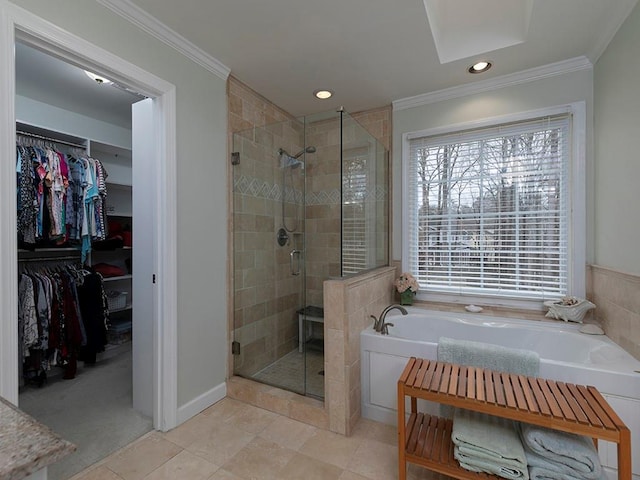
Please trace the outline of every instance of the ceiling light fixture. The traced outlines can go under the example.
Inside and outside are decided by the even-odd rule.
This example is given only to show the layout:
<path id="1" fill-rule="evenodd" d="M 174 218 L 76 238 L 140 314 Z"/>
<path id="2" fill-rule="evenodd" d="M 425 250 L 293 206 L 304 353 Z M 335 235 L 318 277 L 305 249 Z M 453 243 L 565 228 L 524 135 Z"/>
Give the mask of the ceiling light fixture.
<path id="1" fill-rule="evenodd" d="M 333 92 L 329 90 L 321 89 L 322 90 L 318 90 L 314 91 L 314 96 L 318 98 L 319 99 L 326 99 L 330 98 L 333 94 Z"/>
<path id="2" fill-rule="evenodd" d="M 490 69 L 492 66 L 491 62 L 486 61 L 480 61 L 469 67 L 468 70 L 469 73 L 476 74 L 485 72 Z"/>
<path id="3" fill-rule="evenodd" d="M 104 84 L 108 85 L 113 83 L 113 82 L 105 77 L 96 74 L 85 70 L 85 74 L 94 81 L 99 84 Z"/>

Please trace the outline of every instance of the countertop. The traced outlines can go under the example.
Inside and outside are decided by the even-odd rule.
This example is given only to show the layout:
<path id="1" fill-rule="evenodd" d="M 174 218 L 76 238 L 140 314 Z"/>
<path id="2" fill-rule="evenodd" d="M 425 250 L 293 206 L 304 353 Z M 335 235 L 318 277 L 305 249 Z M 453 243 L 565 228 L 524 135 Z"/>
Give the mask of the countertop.
<path id="1" fill-rule="evenodd" d="M 4 399 L 0 397 L 0 479 L 7 480 L 18 480 L 38 471 L 75 451 L 76 447 L 69 442 L 65 441 L 48 428 Z"/>

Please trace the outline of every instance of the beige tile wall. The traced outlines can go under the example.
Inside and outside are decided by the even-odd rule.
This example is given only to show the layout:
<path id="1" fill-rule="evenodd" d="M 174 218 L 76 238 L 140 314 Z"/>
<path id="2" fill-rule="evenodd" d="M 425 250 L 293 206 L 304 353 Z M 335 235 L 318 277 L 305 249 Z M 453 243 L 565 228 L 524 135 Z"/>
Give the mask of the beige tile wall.
<path id="1" fill-rule="evenodd" d="M 384 308 L 391 303 L 393 292 L 392 284 L 395 277 L 395 267 L 384 267 L 353 278 L 326 281 L 324 285 L 325 315 L 325 404 L 328 409 L 330 430 L 342 434 L 349 435 L 360 417 L 361 407 L 360 358 L 360 333 L 372 324 L 371 314 L 378 317 Z"/>
<path id="2" fill-rule="evenodd" d="M 640 277 L 605 268 L 600 266 L 593 265 L 588 268 L 587 296 L 596 306 L 595 317 L 609 337 L 636 358 L 640 360 Z"/>

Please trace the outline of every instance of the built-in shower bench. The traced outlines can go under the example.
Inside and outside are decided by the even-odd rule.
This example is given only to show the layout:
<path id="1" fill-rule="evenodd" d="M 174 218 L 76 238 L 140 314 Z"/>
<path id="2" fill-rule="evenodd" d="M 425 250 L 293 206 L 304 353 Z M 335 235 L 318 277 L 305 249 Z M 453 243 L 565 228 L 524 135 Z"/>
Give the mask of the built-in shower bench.
<path id="1" fill-rule="evenodd" d="M 476 367 L 470 367 L 411 357 L 398 381 L 398 416 L 399 480 L 406 480 L 407 462 L 420 465 L 430 470 L 459 479 L 487 479 L 500 478 L 492 475 L 471 472 L 460 467 L 453 454 L 453 444 L 451 440 L 452 420 L 417 412 L 417 398 L 532 424 L 617 443 L 618 471 L 618 480 L 631 480 L 631 446 L 630 431 L 595 387 L 576 385 L 539 378 L 494 371 Z M 405 397 L 410 397 L 411 412 L 407 420 L 405 411 Z"/>

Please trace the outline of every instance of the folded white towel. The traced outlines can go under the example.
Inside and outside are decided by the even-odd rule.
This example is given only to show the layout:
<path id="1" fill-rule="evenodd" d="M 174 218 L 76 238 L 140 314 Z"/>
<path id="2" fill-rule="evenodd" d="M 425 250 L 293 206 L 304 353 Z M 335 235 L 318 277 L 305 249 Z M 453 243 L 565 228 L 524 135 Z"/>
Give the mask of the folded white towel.
<path id="1" fill-rule="evenodd" d="M 461 451 L 462 447 L 454 446 L 454 457 L 459 463 L 462 468 L 474 472 L 494 474 L 503 478 L 512 479 L 529 479 L 528 472 L 526 465 L 524 468 L 520 466 L 512 467 L 508 465 L 503 461 L 494 461 L 476 456 L 466 454 Z"/>
<path id="2" fill-rule="evenodd" d="M 525 448 L 525 452 L 528 464 L 530 480 L 584 480 L 587 478 L 594 480 L 592 476 L 586 477 L 581 473 L 575 470 L 569 469 L 561 465 L 539 456 L 530 450 Z M 605 472 L 601 468 L 599 477 L 594 477 L 598 480 L 608 480 Z"/>
<path id="3" fill-rule="evenodd" d="M 507 478 L 529 479 L 526 458 L 514 421 L 480 413 L 456 408 L 454 415 L 451 438 L 455 446 L 454 455 L 459 460 L 462 467 L 474 471 L 480 471 L 497 475 Z"/>
<path id="4" fill-rule="evenodd" d="M 549 429 L 548 428 L 522 423 L 519 429 L 528 463 L 533 466 L 567 475 L 584 480 L 600 480 L 603 474 L 599 457 L 592 440 L 588 437 Z M 566 478 L 559 475 L 557 478 Z"/>

